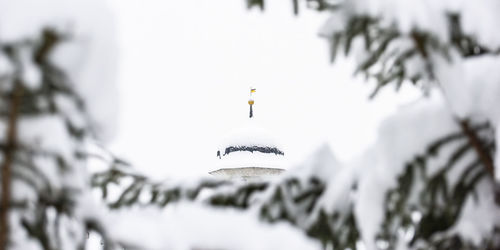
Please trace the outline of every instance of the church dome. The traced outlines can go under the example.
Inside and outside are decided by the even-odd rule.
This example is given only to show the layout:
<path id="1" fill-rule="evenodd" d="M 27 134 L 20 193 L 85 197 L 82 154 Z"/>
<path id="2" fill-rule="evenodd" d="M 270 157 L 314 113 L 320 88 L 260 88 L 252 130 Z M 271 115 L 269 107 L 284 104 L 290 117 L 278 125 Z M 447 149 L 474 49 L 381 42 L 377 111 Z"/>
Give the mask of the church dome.
<path id="1" fill-rule="evenodd" d="M 275 141 L 271 133 L 260 127 L 253 118 L 252 110 L 250 110 L 250 118 L 245 126 L 235 130 L 228 134 L 223 140 L 217 150 L 217 162 L 218 170 L 210 172 L 210 174 L 227 178 L 234 179 L 240 178 L 245 179 L 259 179 L 268 176 L 278 175 L 283 172 L 285 154 L 281 147 Z M 249 103 L 251 108 L 254 100 L 250 99 Z"/>
<path id="2" fill-rule="evenodd" d="M 229 155 L 234 152 L 258 152 L 266 154 L 284 155 L 283 151 L 278 147 L 274 140 L 269 132 L 262 128 L 258 126 L 256 122 L 252 120 L 250 120 L 247 125 L 231 132 L 225 139 L 219 149 L 221 152 L 221 156 L 225 156 Z"/>

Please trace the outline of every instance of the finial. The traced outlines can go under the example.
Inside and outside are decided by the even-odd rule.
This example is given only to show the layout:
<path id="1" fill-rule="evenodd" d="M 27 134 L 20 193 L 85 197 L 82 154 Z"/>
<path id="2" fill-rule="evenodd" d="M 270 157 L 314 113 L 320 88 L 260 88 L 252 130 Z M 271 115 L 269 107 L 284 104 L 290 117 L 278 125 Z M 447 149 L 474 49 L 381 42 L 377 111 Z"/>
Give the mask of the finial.
<path id="1" fill-rule="evenodd" d="M 249 117 L 252 118 L 253 116 L 253 107 L 254 101 L 252 97 L 252 94 L 256 92 L 256 89 L 254 88 L 250 88 L 250 100 L 249 98 L 248 103 L 250 107 L 250 112 Z"/>

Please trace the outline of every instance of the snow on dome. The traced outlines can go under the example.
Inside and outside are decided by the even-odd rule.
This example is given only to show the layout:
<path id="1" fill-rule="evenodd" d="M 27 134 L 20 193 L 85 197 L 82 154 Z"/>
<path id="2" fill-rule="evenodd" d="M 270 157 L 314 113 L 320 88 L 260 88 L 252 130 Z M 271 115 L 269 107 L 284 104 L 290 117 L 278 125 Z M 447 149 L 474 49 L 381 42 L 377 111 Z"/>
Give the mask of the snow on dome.
<path id="1" fill-rule="evenodd" d="M 243 176 L 245 178 L 259 176 L 276 175 L 282 172 L 285 165 L 285 153 L 275 141 L 270 133 L 261 127 L 251 118 L 246 125 L 229 133 L 223 140 L 218 149 L 217 154 L 218 159 L 217 162 L 218 170 L 211 172 L 214 175 L 230 175 L 231 178 Z M 225 174 L 219 174 L 223 172 Z"/>
<path id="2" fill-rule="evenodd" d="M 247 126 L 238 129 L 231 132 L 223 141 L 219 149 L 221 153 L 221 156 L 228 155 L 233 152 L 238 151 L 258 151 L 264 153 L 273 153 L 279 155 L 284 155 L 283 151 L 279 149 L 277 145 L 269 132 L 262 128 L 257 125 L 254 120 L 249 120 Z M 230 148 L 240 148 L 240 150 L 235 150 Z M 269 150 L 262 150 L 267 149 Z"/>

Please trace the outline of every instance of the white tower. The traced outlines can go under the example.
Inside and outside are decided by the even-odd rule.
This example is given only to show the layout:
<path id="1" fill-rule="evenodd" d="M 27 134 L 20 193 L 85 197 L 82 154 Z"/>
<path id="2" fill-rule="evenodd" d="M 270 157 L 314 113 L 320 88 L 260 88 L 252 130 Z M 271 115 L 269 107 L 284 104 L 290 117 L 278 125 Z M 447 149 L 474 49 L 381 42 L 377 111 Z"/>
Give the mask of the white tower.
<path id="1" fill-rule="evenodd" d="M 250 180 L 255 179 L 263 179 L 280 174 L 284 171 L 284 152 L 280 149 L 272 138 L 271 134 L 258 126 L 254 118 L 253 109 L 254 102 L 253 95 L 257 90 L 251 87 L 250 92 L 250 98 L 248 102 L 250 109 L 249 119 L 245 126 L 232 132 L 222 142 L 217 152 L 218 162 L 218 170 L 210 172 L 211 175 L 218 176 L 223 178 L 232 179 Z"/>

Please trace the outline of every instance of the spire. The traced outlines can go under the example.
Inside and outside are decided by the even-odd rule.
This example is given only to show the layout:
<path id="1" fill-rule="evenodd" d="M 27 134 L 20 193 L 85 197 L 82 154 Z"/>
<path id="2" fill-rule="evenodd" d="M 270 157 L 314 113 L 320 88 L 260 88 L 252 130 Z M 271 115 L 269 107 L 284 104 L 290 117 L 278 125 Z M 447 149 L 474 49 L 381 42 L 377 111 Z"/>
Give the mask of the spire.
<path id="1" fill-rule="evenodd" d="M 250 110 L 249 117 L 252 118 L 253 116 L 253 107 L 254 101 L 252 97 L 252 94 L 256 92 L 256 89 L 254 88 L 250 88 L 250 99 L 248 101 L 249 107 L 250 105 Z"/>

